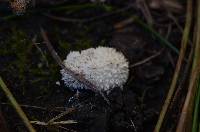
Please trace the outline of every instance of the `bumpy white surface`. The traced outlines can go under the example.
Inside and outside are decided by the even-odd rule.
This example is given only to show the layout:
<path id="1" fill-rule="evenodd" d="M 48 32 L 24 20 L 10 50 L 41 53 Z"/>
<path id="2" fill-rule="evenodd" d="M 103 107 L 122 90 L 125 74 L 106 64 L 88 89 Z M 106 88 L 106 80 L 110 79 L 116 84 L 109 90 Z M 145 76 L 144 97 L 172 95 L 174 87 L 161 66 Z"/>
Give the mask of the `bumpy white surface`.
<path id="1" fill-rule="evenodd" d="M 84 77 L 98 88 L 97 91 L 106 91 L 109 93 L 112 89 L 116 87 L 120 87 L 123 88 L 123 84 L 127 81 L 129 73 L 128 65 L 129 65 L 128 61 L 127 60 L 121 52 L 115 51 L 117 50 L 113 48 L 103 47 L 99 47 L 95 48 L 91 48 L 84 50 L 80 52 L 78 51 L 74 51 L 69 53 L 64 61 L 65 66 L 75 72 L 84 76 Z M 75 90 L 78 89 L 87 89 L 87 87 L 80 83 L 62 69 L 61 72 L 62 76 L 62 80 L 64 80 L 65 85 Z"/>

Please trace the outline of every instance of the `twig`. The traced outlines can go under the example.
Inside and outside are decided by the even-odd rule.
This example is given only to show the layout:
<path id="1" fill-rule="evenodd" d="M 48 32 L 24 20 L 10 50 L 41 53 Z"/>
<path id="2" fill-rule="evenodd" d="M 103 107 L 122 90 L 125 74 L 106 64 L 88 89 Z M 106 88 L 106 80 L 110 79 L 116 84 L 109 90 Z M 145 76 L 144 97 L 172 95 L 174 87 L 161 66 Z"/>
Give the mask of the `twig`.
<path id="1" fill-rule="evenodd" d="M 79 123 L 73 120 L 66 120 L 68 121 L 64 121 L 54 122 L 50 123 L 51 126 L 52 125 L 61 125 L 70 124 L 74 124 Z M 49 125 L 49 123 L 47 123 L 48 125 Z"/>
<path id="2" fill-rule="evenodd" d="M 111 8 L 115 8 L 114 7 L 104 4 L 105 5 L 100 5 L 92 3 L 88 3 L 84 4 L 79 4 L 71 5 L 57 6 L 53 5 L 55 6 L 48 8 L 41 8 L 32 10 L 28 10 L 25 12 L 27 13 L 22 16 L 16 15 L 18 14 L 13 14 L 6 16 L 0 18 L 0 22 L 6 21 L 17 18 L 23 18 L 23 16 L 27 16 L 27 14 L 29 15 L 38 14 L 42 14 L 43 12 L 52 11 L 64 11 L 68 10 L 72 11 L 76 11 L 89 8 L 101 8 L 105 10 L 105 11 L 109 11 L 113 9 Z"/>
<path id="3" fill-rule="evenodd" d="M 58 125 L 71 124 L 78 123 L 76 121 L 72 120 L 63 121 L 55 122 L 55 120 L 59 119 L 65 115 L 70 113 L 74 111 L 76 109 L 74 108 L 69 108 L 68 110 L 60 114 L 47 122 L 35 121 L 31 121 L 31 123 L 44 126 L 54 125 Z"/>
<path id="4" fill-rule="evenodd" d="M 133 15 L 133 16 L 116 24 L 114 26 L 115 29 L 118 30 L 119 30 L 127 25 L 132 23 L 135 22 L 148 32 L 149 32 L 157 38 L 161 43 L 162 44 L 170 48 L 174 53 L 179 54 L 179 50 L 172 44 L 159 34 L 158 32 L 148 25 L 141 20 L 140 19 L 138 16 Z"/>
<path id="5" fill-rule="evenodd" d="M 34 38 L 32 40 L 33 45 L 37 48 L 40 53 L 42 57 L 45 61 L 46 63 L 47 68 L 49 65 L 48 61 L 46 57 L 39 46 L 36 44 L 36 40 L 37 36 L 34 36 Z"/>
<path id="6" fill-rule="evenodd" d="M 27 117 L 19 105 L 16 100 L 13 96 L 9 89 L 8 89 L 6 85 L 0 76 L 0 84 L 1 88 L 5 93 L 7 97 L 11 103 L 12 105 L 15 109 L 18 114 L 24 123 L 26 127 L 27 127 L 30 132 L 36 132 L 32 125 L 30 123 Z"/>
<path id="7" fill-rule="evenodd" d="M 168 39 L 172 30 L 172 24 L 168 24 L 168 28 L 167 33 L 166 32 L 165 38 Z"/>
<path id="8" fill-rule="evenodd" d="M 67 114 L 71 113 L 71 112 L 75 111 L 75 108 L 69 108 L 68 110 L 60 114 L 48 121 L 48 124 L 50 124 L 56 120 L 62 117 Z"/>
<path id="9" fill-rule="evenodd" d="M 134 6 L 133 5 L 129 5 L 129 6 L 119 9 L 109 13 L 106 13 L 102 15 L 89 18 L 85 18 L 81 19 L 77 18 L 68 18 L 55 16 L 47 13 L 42 13 L 43 15 L 53 19 L 56 20 L 62 21 L 65 22 L 81 23 L 85 23 L 94 21 L 100 19 L 111 16 L 117 14 L 121 13 L 130 9 Z"/>
<path id="10" fill-rule="evenodd" d="M 170 11 L 174 13 L 179 13 L 181 12 L 183 8 L 181 4 L 176 0 L 151 0 L 149 4 L 150 8 L 157 9 L 165 9 L 166 11 Z"/>
<path id="11" fill-rule="evenodd" d="M 19 103 L 20 107 L 29 108 L 37 109 L 45 111 L 49 111 L 60 112 L 65 112 L 63 111 L 64 109 L 63 107 L 63 110 L 59 110 L 51 109 L 50 111 L 50 108 L 40 107 L 41 106 L 36 106 L 28 105 L 20 104 Z M 8 103 L 3 103 L 3 102 L 0 104 L 5 105 L 12 105 Z M 56 106 L 56 108 L 57 108 L 57 107 Z"/>
<path id="12" fill-rule="evenodd" d="M 163 50 L 162 50 L 158 52 L 153 55 L 151 55 L 151 56 L 144 59 L 144 60 L 137 62 L 134 64 L 130 65 L 130 68 L 133 68 L 143 64 L 155 58 L 161 54 Z"/>
<path id="13" fill-rule="evenodd" d="M 43 15 L 54 20 L 56 20 L 64 22 L 78 23 L 83 23 L 87 21 L 89 19 L 84 19 L 72 18 L 60 17 L 53 15 L 52 15 L 48 13 L 43 13 Z"/>
<path id="14" fill-rule="evenodd" d="M 47 47 L 55 61 L 57 62 L 59 66 L 64 69 L 66 73 L 67 73 L 77 80 L 78 81 L 83 84 L 89 89 L 97 93 L 101 93 L 100 94 L 109 105 L 110 105 L 110 101 L 108 100 L 104 94 L 104 93 L 99 90 L 98 89 L 96 86 L 82 76 L 68 68 L 64 65 L 61 59 L 58 55 L 57 52 L 56 52 L 51 44 L 51 43 L 48 38 L 43 28 L 40 28 L 41 32 L 41 34 L 47 46 Z"/>
<path id="15" fill-rule="evenodd" d="M 171 20 L 172 18 L 172 20 L 180 31 L 182 33 L 183 33 L 183 29 L 184 30 L 178 22 L 177 18 L 170 12 L 168 12 L 168 16 Z M 192 41 L 190 40 L 188 40 L 188 42 L 191 46 L 192 45 Z"/>
<path id="16" fill-rule="evenodd" d="M 77 131 L 70 129 L 60 126 L 57 127 L 65 130 L 65 131 L 70 132 L 77 132 Z"/>
<path id="17" fill-rule="evenodd" d="M 175 65 L 176 66 L 174 58 L 170 52 L 167 52 L 167 56 L 169 60 L 169 61 L 171 64 L 173 68 L 174 69 L 175 69 Z"/>
<path id="18" fill-rule="evenodd" d="M 68 120 L 66 121 L 53 122 L 50 124 L 45 122 L 37 121 L 29 121 L 33 124 L 44 126 L 55 125 L 61 125 L 72 124 L 76 124 L 77 122 L 73 120 Z"/>
<path id="19" fill-rule="evenodd" d="M 136 2 L 143 14 L 147 22 L 150 26 L 152 26 L 154 21 L 153 22 L 153 18 L 150 11 L 148 6 L 146 2 L 146 0 L 136 0 Z"/>

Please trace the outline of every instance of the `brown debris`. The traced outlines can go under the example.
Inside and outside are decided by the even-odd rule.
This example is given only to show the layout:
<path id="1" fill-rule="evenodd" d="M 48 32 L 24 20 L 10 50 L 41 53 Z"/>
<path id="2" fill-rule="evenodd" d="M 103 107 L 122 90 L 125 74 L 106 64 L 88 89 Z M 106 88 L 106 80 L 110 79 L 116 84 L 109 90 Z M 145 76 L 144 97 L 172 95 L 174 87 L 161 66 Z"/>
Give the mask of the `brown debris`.
<path id="1" fill-rule="evenodd" d="M 153 9 L 158 9 L 160 10 L 164 9 L 168 11 L 175 12 L 173 13 L 178 13 L 182 12 L 183 8 L 183 6 L 175 0 L 149 0 L 149 7 Z"/>

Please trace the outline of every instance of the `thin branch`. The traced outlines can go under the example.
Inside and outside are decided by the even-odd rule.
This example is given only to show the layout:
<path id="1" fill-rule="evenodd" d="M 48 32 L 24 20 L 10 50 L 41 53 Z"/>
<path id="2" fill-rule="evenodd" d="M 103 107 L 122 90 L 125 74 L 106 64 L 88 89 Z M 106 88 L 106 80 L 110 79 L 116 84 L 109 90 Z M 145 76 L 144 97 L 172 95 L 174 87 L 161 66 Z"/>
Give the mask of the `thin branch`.
<path id="1" fill-rule="evenodd" d="M 117 23 L 117 24 L 114 25 L 114 29 L 119 30 L 126 26 L 126 25 L 130 24 L 134 22 L 138 24 L 144 29 L 148 32 L 155 36 L 157 40 L 158 39 L 161 43 L 162 44 L 163 44 L 171 49 L 174 53 L 179 54 L 179 50 L 171 43 L 162 36 L 154 29 L 142 21 L 138 16 L 134 15 L 133 16 L 127 19 Z"/>
<path id="2" fill-rule="evenodd" d="M 154 22 L 153 18 L 150 11 L 148 6 L 146 2 L 146 0 L 136 0 L 136 2 L 143 14 L 148 24 L 148 25 L 152 26 Z"/>
<path id="3" fill-rule="evenodd" d="M 52 19 L 65 22 L 80 23 L 86 23 L 101 19 L 101 20 L 105 20 L 103 18 L 109 17 L 116 14 L 122 13 L 134 7 L 133 6 L 132 4 L 130 5 L 129 5 L 123 8 L 119 9 L 116 10 L 109 13 L 106 13 L 98 16 L 87 18 L 81 18 L 83 19 L 77 18 L 72 18 L 60 17 L 53 15 L 52 15 L 48 13 L 43 13 L 41 14 Z"/>
<path id="4" fill-rule="evenodd" d="M 64 108 L 61 109 L 63 110 L 57 110 L 60 108 L 56 107 L 53 109 L 43 107 L 39 106 L 35 106 L 22 104 L 19 104 L 20 106 L 21 107 L 35 109 L 39 109 L 40 110 L 47 111 L 60 112 L 64 112 Z M 2 102 L 1 104 L 4 105 L 11 105 L 13 104 L 7 103 Z"/>
<path id="5" fill-rule="evenodd" d="M 33 45 L 35 46 L 40 53 L 42 57 L 46 63 L 47 68 L 49 65 L 48 61 L 46 57 L 39 46 L 38 45 L 37 43 L 36 45 L 36 41 L 37 37 L 36 34 L 32 40 Z"/>
<path id="6" fill-rule="evenodd" d="M 70 129 L 60 126 L 57 127 L 61 129 L 62 129 L 68 132 L 77 132 L 77 131 Z"/>
<path id="7" fill-rule="evenodd" d="M 68 110 L 60 114 L 48 121 L 48 124 L 50 124 L 56 120 L 59 119 L 65 115 L 66 115 L 73 112 L 74 110 L 75 112 L 75 108 L 69 108 Z"/>
<path id="8" fill-rule="evenodd" d="M 158 52 L 153 55 L 152 55 L 149 57 L 145 58 L 145 59 L 134 64 L 130 65 L 130 68 L 133 68 L 141 65 L 148 62 L 149 61 L 155 58 L 161 54 L 163 50 L 162 50 Z"/>
<path id="9" fill-rule="evenodd" d="M 37 121 L 29 121 L 33 124 L 44 126 L 55 125 L 61 125 L 72 124 L 76 124 L 77 122 L 73 120 L 68 120 L 66 121 L 53 122 L 50 124 L 45 122 Z"/>
<path id="10" fill-rule="evenodd" d="M 65 115 L 66 115 L 74 111 L 76 109 L 74 108 L 69 108 L 68 110 L 58 115 L 47 122 L 35 121 L 31 121 L 31 123 L 44 126 L 55 125 L 71 124 L 78 123 L 76 121 L 72 120 L 63 121 L 55 122 L 55 120 L 59 119 Z"/>

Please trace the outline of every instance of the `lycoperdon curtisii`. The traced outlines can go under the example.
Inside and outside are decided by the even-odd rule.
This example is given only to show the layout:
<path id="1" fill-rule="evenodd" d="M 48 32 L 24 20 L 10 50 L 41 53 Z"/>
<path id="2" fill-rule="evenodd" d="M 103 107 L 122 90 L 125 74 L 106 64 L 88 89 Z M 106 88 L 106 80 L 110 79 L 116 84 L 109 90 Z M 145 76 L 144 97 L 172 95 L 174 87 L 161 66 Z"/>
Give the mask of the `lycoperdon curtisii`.
<path id="1" fill-rule="evenodd" d="M 96 91 L 102 92 L 106 92 L 108 95 L 114 88 L 119 87 L 122 89 L 128 78 L 129 74 L 129 63 L 128 61 L 122 53 L 118 51 L 114 48 L 106 47 L 98 47 L 96 48 L 91 48 L 84 50 L 80 51 L 72 51 L 69 53 L 64 61 L 64 65 L 71 70 L 78 74 L 82 76 L 96 87 Z M 77 91 L 84 89 L 91 89 L 83 83 L 81 83 L 71 75 L 67 73 L 63 68 L 61 71 L 60 71 L 62 75 L 62 79 L 64 82 L 64 84 L 72 90 Z"/>

